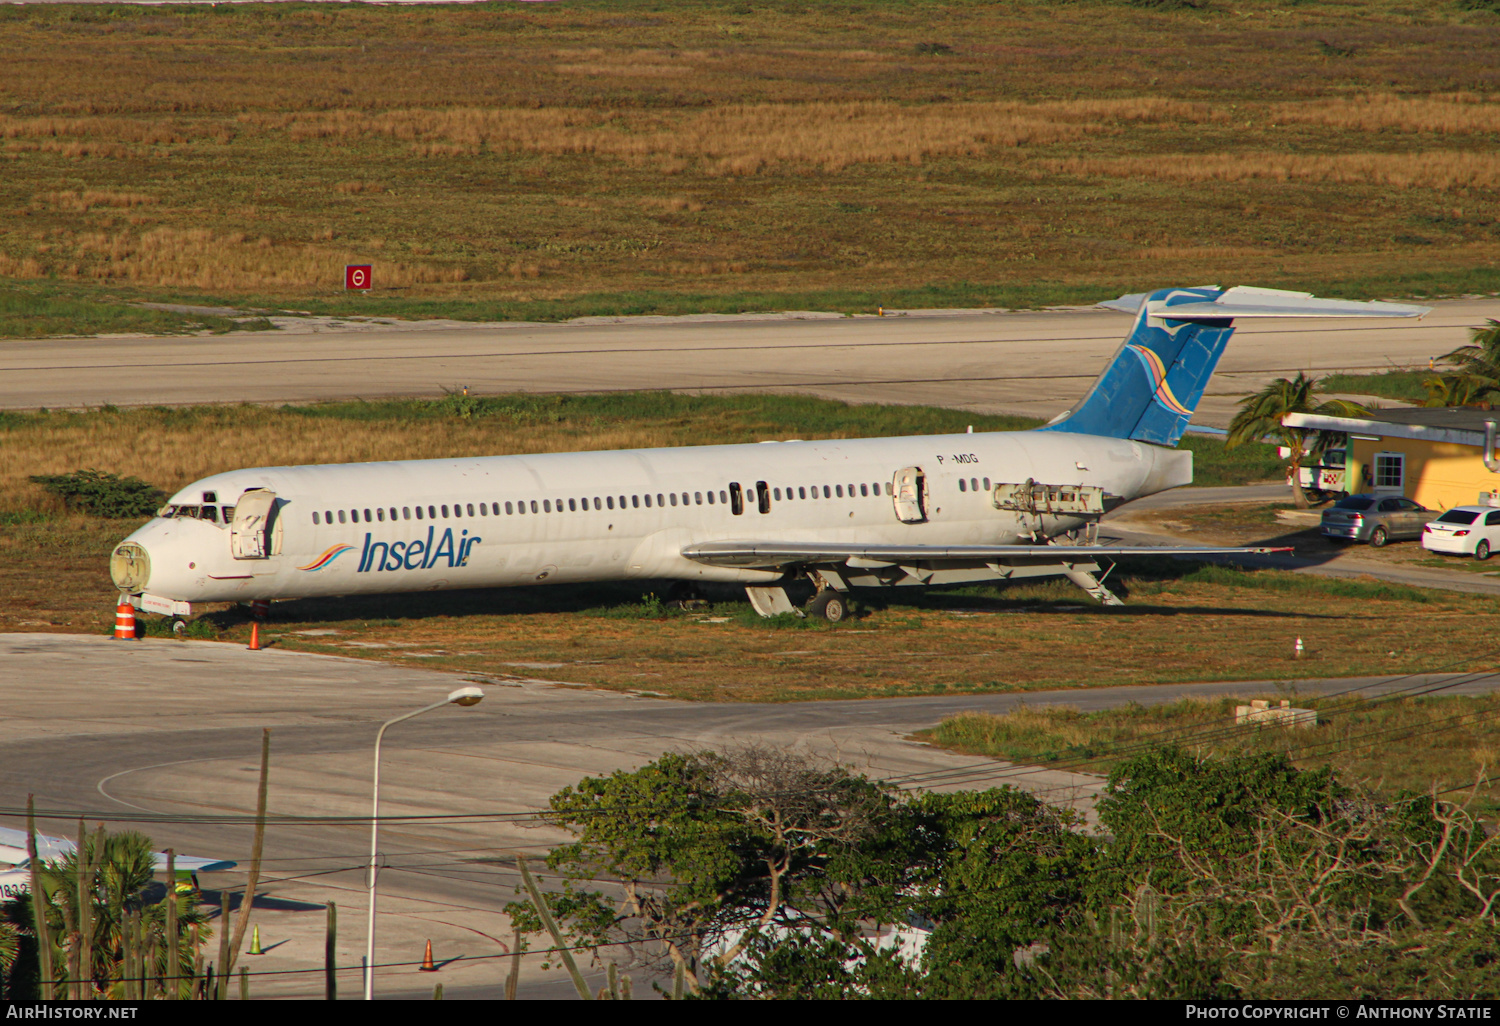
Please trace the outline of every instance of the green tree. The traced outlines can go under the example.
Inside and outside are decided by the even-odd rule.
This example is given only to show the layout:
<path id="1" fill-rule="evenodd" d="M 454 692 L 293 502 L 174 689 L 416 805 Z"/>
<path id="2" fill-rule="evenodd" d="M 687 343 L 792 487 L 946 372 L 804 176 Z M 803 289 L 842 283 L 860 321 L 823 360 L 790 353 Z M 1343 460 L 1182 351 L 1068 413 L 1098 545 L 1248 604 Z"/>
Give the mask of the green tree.
<path id="1" fill-rule="evenodd" d="M 154 852 L 149 838 L 134 832 L 107 834 L 102 829 L 85 835 L 81 849 L 71 852 L 40 867 L 43 900 L 52 945 L 55 979 L 74 982 L 58 992 L 75 994 L 79 999 L 127 997 L 126 968 L 141 959 L 145 976 L 156 982 L 175 975 L 180 998 L 191 996 L 199 946 L 213 934 L 194 894 L 178 892 L 179 964 L 174 972 L 167 972 L 166 902 L 148 902 L 146 893 L 155 880 Z M 16 967 L 15 978 L 36 979 L 32 895 L 7 903 L 3 920 L 31 942 L 29 965 Z M 12 985 L 12 998 L 22 997 Z"/>
<path id="2" fill-rule="evenodd" d="M 1279 378 L 1240 402 L 1240 409 L 1231 421 L 1225 448 L 1235 448 L 1242 444 L 1275 435 L 1289 452 L 1286 462 L 1287 473 L 1292 483 L 1296 508 L 1307 509 L 1310 504 L 1300 482 L 1298 470 L 1307 456 L 1320 457 L 1330 443 L 1330 433 L 1290 427 L 1283 423 L 1285 416 L 1295 413 L 1350 417 L 1368 415 L 1368 410 L 1356 403 L 1338 399 L 1323 400 L 1316 392 L 1320 382 L 1299 371 L 1294 379 Z"/>

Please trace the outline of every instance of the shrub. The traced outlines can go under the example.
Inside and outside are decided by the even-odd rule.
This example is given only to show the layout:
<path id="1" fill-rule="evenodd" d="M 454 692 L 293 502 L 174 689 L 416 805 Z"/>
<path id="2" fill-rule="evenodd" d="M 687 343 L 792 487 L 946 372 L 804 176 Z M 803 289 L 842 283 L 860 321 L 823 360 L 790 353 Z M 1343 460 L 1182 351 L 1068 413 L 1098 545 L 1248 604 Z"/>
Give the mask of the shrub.
<path id="1" fill-rule="evenodd" d="M 30 479 L 61 499 L 67 508 L 106 518 L 128 519 L 152 516 L 165 500 L 166 493 L 135 477 L 122 478 L 115 474 L 92 469 L 85 469 L 62 475 L 32 475 Z"/>

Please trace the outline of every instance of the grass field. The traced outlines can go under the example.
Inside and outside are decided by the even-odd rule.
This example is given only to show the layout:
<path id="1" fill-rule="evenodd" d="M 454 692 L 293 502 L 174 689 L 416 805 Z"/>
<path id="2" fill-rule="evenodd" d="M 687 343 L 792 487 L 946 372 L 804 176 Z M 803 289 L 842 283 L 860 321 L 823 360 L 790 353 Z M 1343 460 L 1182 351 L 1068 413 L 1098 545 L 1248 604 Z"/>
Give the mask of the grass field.
<path id="1" fill-rule="evenodd" d="M 1496 778 L 1481 790 L 1483 804 L 1493 812 L 1500 794 L 1500 697 L 1373 697 L 1358 693 L 1321 699 L 1296 696 L 1292 693 L 1261 695 L 1318 711 L 1318 725 L 1311 729 L 1235 727 L 1233 708 L 1256 696 L 1247 692 L 1243 697 L 1212 700 L 1186 700 L 1154 707 L 1133 706 L 1089 714 L 1061 707 L 1025 707 L 1007 715 L 968 714 L 950 719 L 923 736 L 936 744 L 964 752 L 1041 765 L 1064 764 L 1098 774 L 1153 744 L 1173 744 L 1214 756 L 1285 752 L 1301 767 L 1335 766 L 1344 781 L 1365 781 L 1386 792 L 1440 790 L 1472 784 L 1481 773 Z"/>
<path id="2" fill-rule="evenodd" d="M 570 0 L 562 3 L 403 7 L 247 4 L 152 7 L 46 5 L 0 8 L 0 168 L 0 294 L 8 280 L 22 303 L 99 305 L 74 323 L 0 308 L 0 334 L 128 328 L 135 301 L 181 300 L 255 308 L 489 318 L 810 307 L 1029 305 L 1083 301 L 1168 282 L 1253 282 L 1364 297 L 1499 291 L 1498 15 L 1437 0 L 1254 0 L 1192 8 L 1089 0 L 897 1 Z M 373 262 L 377 289 L 366 297 L 341 294 L 343 264 Z"/>

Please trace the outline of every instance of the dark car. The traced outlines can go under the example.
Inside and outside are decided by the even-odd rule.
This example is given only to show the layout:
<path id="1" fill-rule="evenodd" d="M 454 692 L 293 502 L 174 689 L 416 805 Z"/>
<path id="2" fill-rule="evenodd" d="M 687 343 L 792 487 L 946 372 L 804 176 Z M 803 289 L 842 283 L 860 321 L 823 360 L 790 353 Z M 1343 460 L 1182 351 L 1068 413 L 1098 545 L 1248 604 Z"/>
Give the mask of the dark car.
<path id="1" fill-rule="evenodd" d="M 1345 496 L 1323 512 L 1319 531 L 1327 538 L 1366 542 L 1379 548 L 1392 540 L 1421 538 L 1425 526 L 1436 514 L 1410 499 L 1400 496 L 1369 494 Z"/>

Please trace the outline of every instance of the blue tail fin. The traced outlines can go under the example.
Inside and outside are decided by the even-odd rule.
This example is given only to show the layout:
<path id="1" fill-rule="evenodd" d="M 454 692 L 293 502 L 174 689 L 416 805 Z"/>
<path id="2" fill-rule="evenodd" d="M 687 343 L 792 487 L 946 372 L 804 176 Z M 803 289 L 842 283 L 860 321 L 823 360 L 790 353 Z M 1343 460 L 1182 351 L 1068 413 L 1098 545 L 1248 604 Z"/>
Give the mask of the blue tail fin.
<path id="1" fill-rule="evenodd" d="M 1140 302 L 1134 328 L 1084 399 L 1062 418 L 1042 429 L 1129 439 L 1175 447 L 1183 434 L 1234 329 L 1228 317 L 1205 317 L 1203 304 L 1212 303 L 1224 294 L 1217 288 L 1162 289 L 1146 295 L 1124 298 Z M 1192 305 L 1192 320 L 1160 316 L 1164 307 Z"/>

